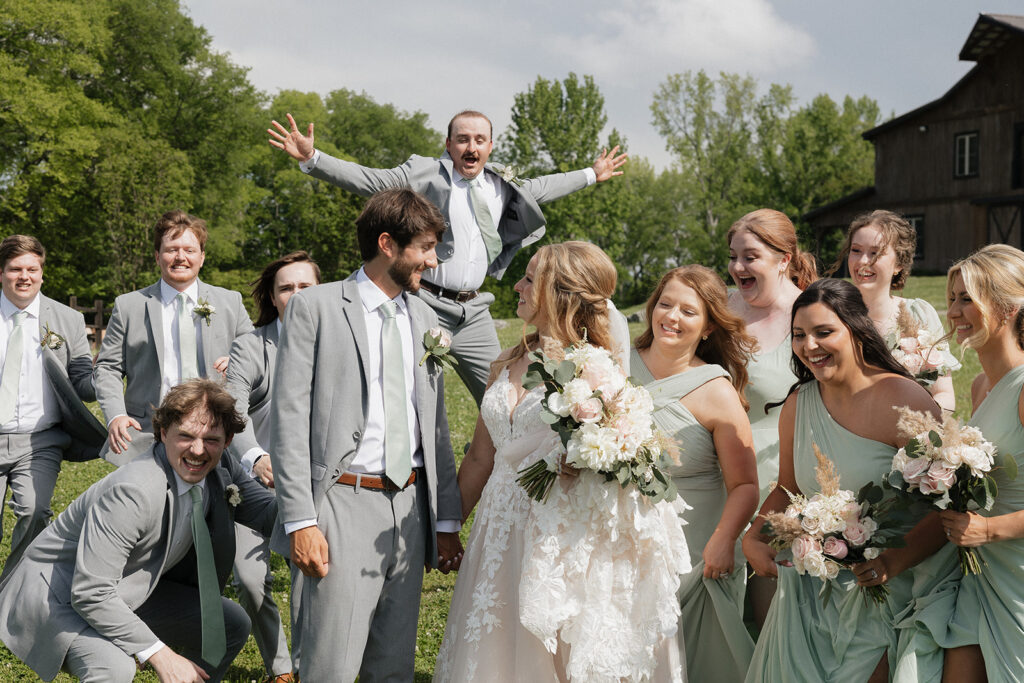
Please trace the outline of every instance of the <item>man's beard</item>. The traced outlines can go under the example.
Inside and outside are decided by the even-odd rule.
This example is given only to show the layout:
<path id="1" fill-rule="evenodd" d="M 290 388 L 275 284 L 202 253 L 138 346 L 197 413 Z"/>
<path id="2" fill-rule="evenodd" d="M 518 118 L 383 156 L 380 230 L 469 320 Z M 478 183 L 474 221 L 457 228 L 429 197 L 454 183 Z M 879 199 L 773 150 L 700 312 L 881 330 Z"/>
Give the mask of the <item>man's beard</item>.
<path id="1" fill-rule="evenodd" d="M 418 266 L 402 259 L 398 259 L 388 268 L 388 274 L 393 282 L 401 286 L 404 290 L 415 293 L 421 288 L 418 280 L 414 281 L 413 276 L 419 270 Z"/>

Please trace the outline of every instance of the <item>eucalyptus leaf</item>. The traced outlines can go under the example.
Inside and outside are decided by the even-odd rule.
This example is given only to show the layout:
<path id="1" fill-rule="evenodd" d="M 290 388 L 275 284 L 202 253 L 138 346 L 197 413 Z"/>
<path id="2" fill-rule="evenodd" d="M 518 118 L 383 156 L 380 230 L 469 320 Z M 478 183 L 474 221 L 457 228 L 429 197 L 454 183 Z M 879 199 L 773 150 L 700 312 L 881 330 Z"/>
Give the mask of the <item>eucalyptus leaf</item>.
<path id="1" fill-rule="evenodd" d="M 551 373 L 556 382 L 563 386 L 567 384 L 573 379 L 575 378 L 576 368 L 575 364 L 571 361 L 567 360 L 563 360 L 555 367 L 552 373 Z"/>
<path id="2" fill-rule="evenodd" d="M 1011 481 L 1016 480 L 1018 473 L 1018 466 L 1015 456 L 1008 454 L 1002 454 L 998 456 L 999 465 L 1005 472 L 1006 478 Z"/>
<path id="3" fill-rule="evenodd" d="M 942 440 L 940 435 L 934 430 L 930 430 L 928 435 L 931 442 L 933 446 L 938 447 L 942 447 Z"/>

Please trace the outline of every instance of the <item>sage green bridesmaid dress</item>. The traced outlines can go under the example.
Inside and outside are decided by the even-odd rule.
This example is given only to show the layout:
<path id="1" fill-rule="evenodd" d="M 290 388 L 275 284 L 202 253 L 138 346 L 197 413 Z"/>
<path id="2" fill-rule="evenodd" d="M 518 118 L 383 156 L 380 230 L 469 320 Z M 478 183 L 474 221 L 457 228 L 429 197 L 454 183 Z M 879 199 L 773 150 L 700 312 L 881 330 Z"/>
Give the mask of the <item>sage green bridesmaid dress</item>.
<path id="1" fill-rule="evenodd" d="M 770 484 L 778 478 L 779 441 L 778 423 L 781 404 L 765 412 L 765 406 L 770 403 L 776 403 L 785 399 L 796 378 L 791 369 L 791 339 L 788 335 L 775 349 L 761 352 L 752 356 L 747 365 L 749 383 L 744 392 L 750 405 L 748 415 L 750 420 L 756 457 L 760 493 L 759 506 L 770 492 Z"/>
<path id="2" fill-rule="evenodd" d="M 794 681 L 828 681 L 836 683 L 865 683 L 886 651 L 895 655 L 896 641 L 895 620 L 912 601 L 913 572 L 905 572 L 889 581 L 890 592 L 885 602 L 877 603 L 864 597 L 851 572 L 844 569 L 833 582 L 833 590 L 826 602 L 819 596 L 824 584 L 820 579 L 798 574 L 794 568 L 779 566 L 778 588 L 756 647 L 746 679 L 748 683 L 790 683 Z M 793 455 L 796 482 L 801 492 L 809 497 L 820 490 L 815 478 L 816 459 L 811 444 L 815 444 L 834 462 L 840 477 L 840 486 L 855 492 L 868 482 L 880 482 L 890 468 L 896 449 L 889 445 L 854 434 L 833 419 L 822 402 L 818 382 L 811 381 L 798 388 Z M 919 510 L 921 517 L 927 511 L 922 505 Z"/>
<path id="3" fill-rule="evenodd" d="M 965 576 L 961 582 L 946 647 L 980 644 L 989 683 L 1020 681 L 1024 676 L 1024 538 L 981 545 L 977 550 L 983 563 L 982 574 Z M 995 385 L 979 407 L 970 421 L 996 446 L 998 453 L 1011 455 L 1016 459 L 1020 475 L 1014 480 L 1007 479 L 1003 468 L 992 471 L 999 491 L 991 511 L 979 511 L 986 516 L 1006 515 L 1024 509 L 1024 427 L 1019 420 L 1018 401 L 1024 386 L 1024 365 L 1012 369 Z"/>
<path id="4" fill-rule="evenodd" d="M 633 377 L 651 392 L 655 407 L 654 421 L 660 429 L 677 440 L 680 447 L 680 465 L 671 469 L 673 480 L 682 498 L 691 507 L 680 516 L 687 522 L 683 528 L 693 569 L 682 577 L 678 595 L 681 605 L 680 628 L 677 636 L 685 650 L 688 681 L 720 681 L 724 683 L 743 680 L 754 648 L 753 642 L 743 623 L 743 599 L 745 588 L 745 562 L 738 540 L 735 549 L 735 566 L 728 579 L 703 578 L 702 552 L 720 520 L 727 494 L 711 434 L 679 400 L 688 394 L 713 379 L 730 376 L 721 366 L 709 364 L 656 381 L 634 348 L 630 365 Z"/>

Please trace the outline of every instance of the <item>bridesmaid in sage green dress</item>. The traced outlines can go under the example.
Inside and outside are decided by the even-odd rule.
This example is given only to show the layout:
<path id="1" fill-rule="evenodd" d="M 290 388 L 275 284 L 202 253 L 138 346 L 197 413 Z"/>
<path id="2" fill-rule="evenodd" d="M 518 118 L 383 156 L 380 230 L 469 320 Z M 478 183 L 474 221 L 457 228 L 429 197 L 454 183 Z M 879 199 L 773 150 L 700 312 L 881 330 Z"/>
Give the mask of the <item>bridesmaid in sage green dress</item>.
<path id="1" fill-rule="evenodd" d="M 759 504 L 763 503 L 778 475 L 779 440 L 778 421 L 781 404 L 796 379 L 791 366 L 790 313 L 794 300 L 817 276 L 814 258 L 799 249 L 794 225 L 784 213 L 770 209 L 759 209 L 745 215 L 732 225 L 727 235 L 729 250 L 729 272 L 737 288 L 730 298 L 730 308 L 745 321 L 748 333 L 754 337 L 759 347 L 747 364 L 749 383 L 745 391 L 749 406 L 748 414 L 754 442 L 760 491 Z M 748 593 L 755 622 L 762 625 L 775 589 L 775 578 L 755 576 L 748 581 Z"/>
<path id="2" fill-rule="evenodd" d="M 860 294 L 851 283 L 827 278 L 814 283 L 793 302 L 792 351 L 798 362 L 798 386 L 785 401 L 780 419 L 780 485 L 768 497 L 760 512 L 783 511 L 790 502 L 784 489 L 809 496 L 816 493 L 814 443 L 836 464 L 842 488 L 856 491 L 869 481 L 879 482 L 890 469 L 892 456 L 905 441 L 898 435 L 896 406 L 904 405 L 939 416 L 938 406 L 892 357 L 870 319 Z M 821 580 L 775 564 L 775 554 L 755 522 L 744 537 L 743 548 L 749 563 L 759 575 L 777 575 L 780 582 L 746 677 L 747 682 L 825 681 L 859 683 L 888 680 L 888 653 L 896 651 L 895 620 L 913 600 L 917 578 L 910 569 L 944 543 L 937 514 L 928 515 L 924 503 L 918 509 L 921 521 L 906 533 L 907 547 L 885 550 L 879 557 L 840 572 L 827 602 L 820 597 Z M 879 604 L 865 598 L 856 586 L 889 585 L 888 599 Z"/>
<path id="3" fill-rule="evenodd" d="M 665 274 L 646 305 L 647 329 L 637 338 L 630 365 L 633 377 L 650 391 L 655 405 L 654 421 L 663 432 L 674 437 L 680 448 L 680 464 L 671 469 L 673 482 L 690 508 L 681 515 L 693 570 L 682 576 L 678 595 L 681 607 L 678 637 L 685 650 L 688 681 L 743 681 L 754 646 L 743 622 L 745 566 L 738 539 L 758 504 L 756 464 L 742 391 L 746 382 L 745 362 L 756 342 L 745 333 L 743 321 L 728 310 L 726 285 L 716 273 L 702 266 L 692 265 L 674 269 Z"/>
<path id="4" fill-rule="evenodd" d="M 966 513 L 941 512 L 942 523 L 952 544 L 976 548 L 983 563 L 981 575 L 963 577 L 946 637 L 939 642 L 946 647 L 944 681 L 966 682 L 981 681 L 1001 682 L 1020 681 L 1024 673 L 1024 392 L 1024 252 L 1002 244 L 987 246 L 953 266 L 948 275 L 949 321 L 956 331 L 958 343 L 976 350 L 983 371 L 971 385 L 974 413 L 971 422 L 996 446 L 998 454 L 1014 456 L 1021 474 L 1011 481 L 1002 468 L 992 471 L 999 490 L 992 510 Z M 945 624 L 931 623 L 939 631 Z"/>

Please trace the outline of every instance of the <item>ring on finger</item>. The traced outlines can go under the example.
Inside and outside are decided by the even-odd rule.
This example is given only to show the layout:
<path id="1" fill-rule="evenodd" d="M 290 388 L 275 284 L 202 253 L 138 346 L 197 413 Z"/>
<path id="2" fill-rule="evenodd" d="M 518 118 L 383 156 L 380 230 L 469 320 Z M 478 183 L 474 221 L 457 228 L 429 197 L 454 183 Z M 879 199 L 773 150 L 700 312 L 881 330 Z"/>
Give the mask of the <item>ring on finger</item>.
<path id="1" fill-rule="evenodd" d="M 877 579 L 878 577 L 877 571 L 872 569 L 871 572 L 871 579 Z"/>

